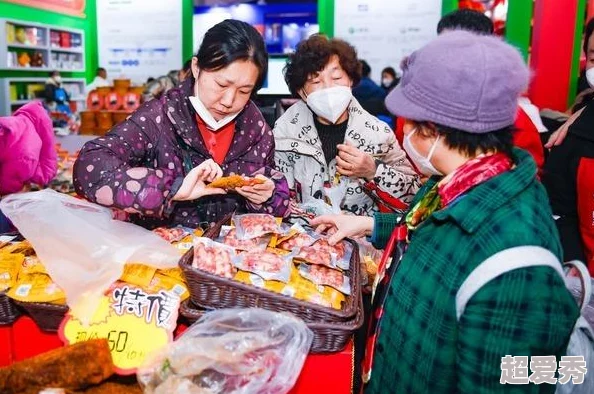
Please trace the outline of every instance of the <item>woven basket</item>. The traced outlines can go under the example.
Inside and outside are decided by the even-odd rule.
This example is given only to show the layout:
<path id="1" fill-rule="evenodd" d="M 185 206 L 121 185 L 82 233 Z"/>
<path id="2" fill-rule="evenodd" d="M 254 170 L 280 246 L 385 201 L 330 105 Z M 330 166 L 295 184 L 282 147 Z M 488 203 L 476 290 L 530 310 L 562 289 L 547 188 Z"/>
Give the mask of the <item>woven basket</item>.
<path id="1" fill-rule="evenodd" d="M 59 305 L 47 303 L 27 302 L 15 301 L 15 303 L 25 310 L 28 315 L 34 320 L 40 329 L 49 332 L 56 332 L 69 309 L 68 305 Z"/>
<path id="2" fill-rule="evenodd" d="M 5 292 L 0 292 L 0 326 L 12 324 L 20 315 L 20 313 L 12 299 L 6 296 Z"/>
<path id="3" fill-rule="evenodd" d="M 359 253 L 357 243 L 349 241 L 353 247 L 350 270 L 344 272 L 350 278 L 351 290 L 351 295 L 346 297 L 346 302 L 343 308 L 339 310 L 299 300 L 284 294 L 280 294 L 219 276 L 192 267 L 193 255 L 193 248 L 184 254 L 179 263 L 189 288 L 190 297 L 195 305 L 207 309 L 240 308 L 257 307 L 279 312 L 290 312 L 307 322 L 343 322 L 352 320 L 357 315 L 361 298 L 360 268 Z"/>
<path id="4" fill-rule="evenodd" d="M 338 352 L 344 349 L 354 332 L 362 326 L 364 317 L 361 304 L 354 319 L 344 322 L 311 322 L 306 324 L 312 331 L 314 336 L 310 353 L 333 353 Z M 180 314 L 184 317 L 191 323 L 193 323 L 202 317 L 207 310 L 201 309 L 192 304 L 191 300 L 187 299 L 180 305 Z"/>

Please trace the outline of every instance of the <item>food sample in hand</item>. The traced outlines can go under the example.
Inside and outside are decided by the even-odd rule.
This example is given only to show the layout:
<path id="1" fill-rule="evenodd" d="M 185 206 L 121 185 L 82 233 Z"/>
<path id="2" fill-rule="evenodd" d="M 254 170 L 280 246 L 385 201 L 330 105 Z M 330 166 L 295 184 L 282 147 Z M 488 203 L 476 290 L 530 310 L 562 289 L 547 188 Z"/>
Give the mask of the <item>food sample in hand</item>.
<path id="1" fill-rule="evenodd" d="M 252 186 L 258 184 L 262 184 L 266 181 L 264 179 L 256 178 L 244 177 L 240 175 L 229 175 L 231 176 L 222 177 L 215 180 L 206 186 L 209 188 L 219 188 L 227 190 L 232 190 L 239 187 Z"/>
<path id="2" fill-rule="evenodd" d="M 194 257 L 192 265 L 194 267 L 210 273 L 232 279 L 236 272 L 236 269 L 233 264 L 232 260 L 235 254 L 233 249 L 222 244 L 219 244 L 207 238 L 196 238 L 194 244 Z"/>

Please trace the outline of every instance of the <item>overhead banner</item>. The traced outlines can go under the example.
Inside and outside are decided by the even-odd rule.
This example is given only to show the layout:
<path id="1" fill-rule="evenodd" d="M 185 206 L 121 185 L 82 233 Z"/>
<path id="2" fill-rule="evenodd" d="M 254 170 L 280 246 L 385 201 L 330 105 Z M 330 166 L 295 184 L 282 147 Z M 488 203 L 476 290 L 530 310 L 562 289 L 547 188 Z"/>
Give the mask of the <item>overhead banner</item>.
<path id="1" fill-rule="evenodd" d="M 336 2 L 334 20 L 334 36 L 345 40 L 354 45 L 357 50 L 359 58 L 367 61 L 372 69 L 372 79 L 379 82 L 381 75 L 381 69 L 390 66 L 398 70 L 401 60 L 436 37 L 436 28 L 441 16 L 442 0 L 399 0 L 395 1 L 375 0 L 341 0 Z"/>
<path id="2" fill-rule="evenodd" d="M 85 17 L 85 10 L 86 0 L 4 0 L 4 2 L 13 3 L 26 6 L 52 11 L 57 13 L 70 15 L 80 17 Z"/>
<path id="3" fill-rule="evenodd" d="M 127 78 L 138 84 L 143 83 L 150 77 L 156 78 L 166 74 L 170 71 L 181 69 L 183 64 L 182 51 L 182 0 L 163 1 L 157 0 L 97 0 L 97 20 L 99 63 L 100 67 L 106 68 L 110 79 Z"/>

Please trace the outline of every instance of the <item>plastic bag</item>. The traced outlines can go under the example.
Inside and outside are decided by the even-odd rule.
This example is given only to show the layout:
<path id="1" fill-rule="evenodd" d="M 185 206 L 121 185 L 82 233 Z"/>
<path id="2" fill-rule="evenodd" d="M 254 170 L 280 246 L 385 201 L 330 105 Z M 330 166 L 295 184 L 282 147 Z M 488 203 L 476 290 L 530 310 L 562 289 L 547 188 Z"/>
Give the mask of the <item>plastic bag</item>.
<path id="1" fill-rule="evenodd" d="M 338 268 L 344 270 L 348 270 L 350 267 L 350 261 L 352 256 L 353 248 L 349 242 L 344 241 L 340 242 L 335 245 L 330 245 L 326 239 L 321 239 L 309 246 L 305 246 L 299 249 L 296 258 L 312 264 L 323 265 L 334 269 Z"/>
<path id="2" fill-rule="evenodd" d="M 10 195 L 0 202 L 0 208 L 10 219 L 22 234 L 32 245 L 53 281 L 65 292 L 68 304 L 77 318 L 84 322 L 88 322 L 98 306 L 99 299 L 106 289 L 122 275 L 125 262 L 140 262 L 160 268 L 175 267 L 179 259 L 179 254 L 175 248 L 150 231 L 133 224 L 114 220 L 110 209 L 47 189 L 42 191 Z"/>
<path id="3" fill-rule="evenodd" d="M 268 234 L 282 234 L 283 230 L 280 224 L 280 219 L 278 220 L 274 216 L 266 214 L 245 214 L 241 215 L 234 215 L 232 219 L 236 227 L 236 237 L 240 240 L 247 240 L 261 237 Z"/>
<path id="4" fill-rule="evenodd" d="M 350 295 L 351 291 L 350 284 L 350 278 L 349 278 L 341 272 L 321 265 L 315 265 L 299 264 L 299 271 L 300 275 L 309 280 L 316 285 L 329 286 L 337 290 L 346 295 Z"/>
<path id="5" fill-rule="evenodd" d="M 265 250 L 267 247 L 270 240 L 270 236 L 264 236 L 262 237 L 244 240 L 237 239 L 236 229 L 231 226 L 222 226 L 219 237 L 218 236 L 217 241 L 231 247 L 237 250 L 247 251 L 252 250 Z"/>
<path id="6" fill-rule="evenodd" d="M 240 270 L 254 273 L 266 280 L 275 280 L 285 283 L 290 280 L 293 254 L 284 255 L 270 251 L 253 250 L 252 251 L 239 254 L 235 259 L 235 266 Z"/>
<path id="7" fill-rule="evenodd" d="M 345 197 L 348 188 L 349 180 L 347 177 L 341 177 L 339 182 L 335 185 L 331 187 L 324 187 L 324 194 L 326 201 L 306 195 L 302 204 L 298 205 L 299 209 L 304 211 L 309 214 L 316 216 L 336 214 L 341 214 L 341 204 Z"/>
<path id="8" fill-rule="evenodd" d="M 215 242 L 208 238 L 194 238 L 194 256 L 192 266 L 199 269 L 210 273 L 232 279 L 237 271 L 232 262 L 236 255 L 235 249 L 223 244 Z"/>
<path id="9" fill-rule="evenodd" d="M 304 322 L 289 314 L 278 313 L 256 308 L 248 309 L 223 309 L 207 313 L 174 342 L 147 358 L 143 366 L 138 369 L 137 377 L 146 394 L 187 394 L 200 393 L 217 394 L 221 393 L 238 394 L 258 393 L 265 394 L 286 394 L 295 384 L 312 343 L 313 334 Z"/>

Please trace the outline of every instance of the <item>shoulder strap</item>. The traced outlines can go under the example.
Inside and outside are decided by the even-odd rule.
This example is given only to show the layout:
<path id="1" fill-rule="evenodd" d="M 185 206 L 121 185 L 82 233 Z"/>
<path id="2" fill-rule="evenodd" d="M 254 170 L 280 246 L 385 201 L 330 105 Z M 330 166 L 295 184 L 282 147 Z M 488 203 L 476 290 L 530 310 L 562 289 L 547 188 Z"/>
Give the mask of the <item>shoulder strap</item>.
<path id="1" fill-rule="evenodd" d="M 471 272 L 459 289 L 456 295 L 456 312 L 458 322 L 462 315 L 468 302 L 477 291 L 490 281 L 505 273 L 521 268 L 536 266 L 548 266 L 554 269 L 563 279 L 565 276 L 560 261 L 553 253 L 543 247 L 535 246 L 521 246 L 504 250 L 493 255 L 484 261 Z"/>

